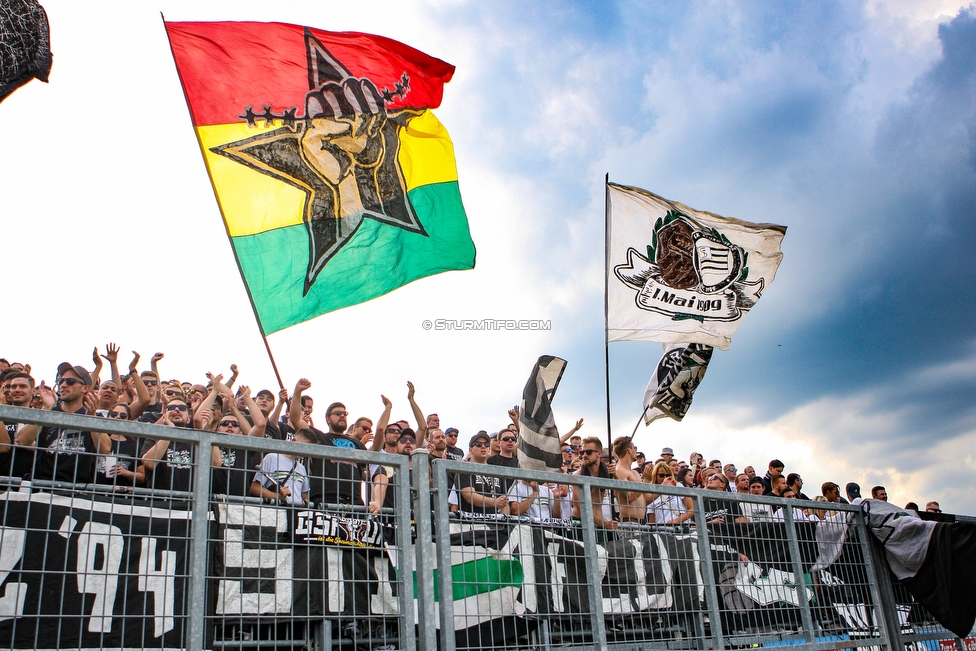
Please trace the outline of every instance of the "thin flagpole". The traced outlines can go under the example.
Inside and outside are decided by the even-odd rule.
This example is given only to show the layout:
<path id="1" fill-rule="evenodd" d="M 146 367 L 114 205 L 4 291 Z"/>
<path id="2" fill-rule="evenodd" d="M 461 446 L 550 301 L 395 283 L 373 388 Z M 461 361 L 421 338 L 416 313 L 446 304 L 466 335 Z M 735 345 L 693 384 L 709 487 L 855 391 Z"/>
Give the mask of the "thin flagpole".
<path id="1" fill-rule="evenodd" d="M 262 325 L 249 287 L 246 281 L 241 263 L 233 244 L 231 235 L 219 196 L 216 190 L 206 156 L 206 152 L 193 118 L 193 112 L 188 98 L 185 84 L 178 66 L 175 66 L 177 70 L 191 122 L 203 160 L 221 215 L 229 243 L 251 306 L 253 314 L 267 352 L 280 389 L 285 388 L 267 340 L 267 336 Z M 176 60 L 172 47 L 172 42 L 165 24 L 165 19 L 161 11 L 160 15 L 175 64 Z"/>
<path id="2" fill-rule="evenodd" d="M 641 415 L 638 419 L 633 430 L 631 437 L 635 436 L 637 431 L 647 412 L 648 408 L 645 407 Z"/>
<path id="3" fill-rule="evenodd" d="M 608 326 L 608 302 L 610 253 L 609 249 L 610 229 L 610 205 L 609 182 L 609 173 L 607 172 L 605 178 L 605 287 L 604 302 L 605 324 L 605 377 L 606 399 L 606 410 L 608 445 L 609 450 L 612 446 L 611 412 L 610 391 L 609 351 Z"/>

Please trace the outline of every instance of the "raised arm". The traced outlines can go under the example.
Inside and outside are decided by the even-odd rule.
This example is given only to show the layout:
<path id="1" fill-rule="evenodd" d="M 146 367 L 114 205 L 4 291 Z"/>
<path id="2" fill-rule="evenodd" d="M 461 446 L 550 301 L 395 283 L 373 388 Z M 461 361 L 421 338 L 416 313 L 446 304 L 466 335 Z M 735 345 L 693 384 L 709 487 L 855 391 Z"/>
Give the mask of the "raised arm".
<path id="1" fill-rule="evenodd" d="M 96 345 L 93 350 L 93 356 L 94 368 L 91 374 L 92 382 L 92 387 L 96 388 L 100 386 L 100 373 L 103 365 Z"/>
<path id="2" fill-rule="evenodd" d="M 576 433 L 583 425 L 583 419 L 581 418 L 577 421 L 576 425 L 563 435 L 560 438 L 560 444 L 564 443 Z"/>
<path id="3" fill-rule="evenodd" d="M 130 416 L 132 420 L 137 419 L 145 410 L 149 406 L 150 398 L 147 387 L 136 369 L 140 356 L 136 351 L 132 351 L 134 356 L 129 365 L 129 370 L 136 393 L 136 398 L 130 406 Z"/>
<path id="4" fill-rule="evenodd" d="M 101 356 L 110 363 L 110 367 L 112 379 L 121 390 L 121 376 L 120 376 L 117 362 L 119 347 L 114 343 L 108 343 L 106 346 L 106 354 Z M 98 385 L 93 382 L 94 387 Z"/>
<path id="5" fill-rule="evenodd" d="M 213 420 L 213 407 L 218 393 L 215 386 L 220 383 L 222 376 L 219 375 L 212 378 L 213 383 L 211 390 L 194 412 L 194 427 L 198 429 L 207 429 Z"/>
<path id="6" fill-rule="evenodd" d="M 239 371 L 236 364 L 230 364 L 231 375 L 227 382 L 225 383 L 228 388 L 232 388 L 235 382 L 239 375 Z"/>
<path id="7" fill-rule="evenodd" d="M 392 402 L 381 394 L 381 399 L 384 405 L 384 410 L 378 420 L 371 447 L 371 451 L 375 451 L 384 449 L 386 437 L 386 429 L 389 423 L 392 409 Z"/>
<path id="8" fill-rule="evenodd" d="M 248 431 L 244 432 L 247 436 L 262 437 L 265 435 L 267 420 L 260 408 L 254 402 L 251 397 L 250 387 L 242 385 L 240 389 L 242 396 L 253 421 L 253 424 L 249 425 Z M 243 426 L 249 422 L 245 418 L 239 421 L 243 431 Z"/>
<path id="9" fill-rule="evenodd" d="M 286 389 L 281 389 L 278 395 L 278 401 L 275 407 L 268 417 L 268 422 L 277 423 L 284 405 L 288 402 L 288 394 Z"/>
<path id="10" fill-rule="evenodd" d="M 418 442 L 425 438 L 427 429 L 426 420 L 423 414 L 423 412 L 417 404 L 414 398 L 415 394 L 415 388 L 412 382 L 408 381 L 407 383 L 408 389 L 408 400 L 418 425 L 416 433 Z"/>
<path id="11" fill-rule="evenodd" d="M 311 387 L 311 382 L 305 378 L 301 378 L 297 383 L 292 397 L 289 409 L 289 421 L 291 425 L 296 431 L 300 429 L 306 429 L 310 426 L 303 418 L 301 399 L 303 392 Z"/>

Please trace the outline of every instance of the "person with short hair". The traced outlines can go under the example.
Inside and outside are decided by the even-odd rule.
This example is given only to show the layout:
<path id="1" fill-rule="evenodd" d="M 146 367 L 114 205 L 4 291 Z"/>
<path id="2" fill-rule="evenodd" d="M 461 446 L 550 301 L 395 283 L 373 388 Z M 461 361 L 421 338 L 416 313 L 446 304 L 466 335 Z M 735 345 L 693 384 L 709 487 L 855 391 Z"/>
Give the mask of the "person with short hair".
<path id="1" fill-rule="evenodd" d="M 37 449 L 33 474 L 33 479 L 50 480 L 77 483 L 90 483 L 94 481 L 97 454 L 108 454 L 111 449 L 111 442 L 107 434 L 62 427 L 27 425 L 18 434 L 18 443 L 25 446 L 36 445 Z M 57 384 L 60 391 L 60 399 L 56 400 L 50 389 L 41 392 L 44 409 L 61 412 L 94 415 L 97 403 L 92 387 L 92 378 L 85 368 L 65 362 L 58 366 Z"/>
<path id="2" fill-rule="evenodd" d="M 875 486 L 871 489 L 872 498 L 878 500 L 888 502 L 888 496 L 886 490 L 884 486 L 879 485 Z"/>
<path id="3" fill-rule="evenodd" d="M 463 450 L 456 445 L 459 435 L 458 429 L 454 427 L 450 427 L 444 432 L 447 445 L 446 455 L 449 460 L 459 461 L 463 460 L 465 455 Z"/>
<path id="4" fill-rule="evenodd" d="M 611 476 L 607 465 L 603 463 L 602 458 L 603 447 L 602 442 L 598 437 L 592 436 L 583 440 L 580 454 L 581 466 L 575 474 L 579 475 L 609 479 Z M 610 502 L 609 492 L 592 486 L 589 495 L 592 506 L 594 523 L 602 528 L 614 530 L 618 527 L 618 522 L 613 517 Z M 573 485 L 573 517 L 580 518 L 581 514 L 580 502 L 582 498 L 580 487 Z"/>
<path id="5" fill-rule="evenodd" d="M 931 513 L 943 513 L 939 503 L 936 501 L 931 501 L 926 504 L 925 511 Z"/>
<path id="6" fill-rule="evenodd" d="M 823 482 L 821 493 L 827 502 L 836 503 L 840 503 L 841 499 L 840 494 L 840 488 L 835 482 Z"/>
<path id="7" fill-rule="evenodd" d="M 769 462 L 767 472 L 763 479 L 766 493 L 764 494 L 769 495 L 773 493 L 772 485 L 772 481 L 774 478 L 782 475 L 786 465 L 778 459 L 774 459 Z"/>
<path id="8" fill-rule="evenodd" d="M 704 499 L 705 520 L 708 524 L 739 523 L 749 522 L 739 507 L 738 503 L 732 501 L 708 497 Z M 713 472 L 707 478 L 705 486 L 706 491 L 726 492 L 728 485 L 728 479 L 721 472 Z"/>
<path id="9" fill-rule="evenodd" d="M 753 466 L 749 465 L 744 468 L 743 472 L 749 477 L 750 481 L 756 476 L 756 472 Z"/>
<path id="10" fill-rule="evenodd" d="M 735 481 L 735 492 L 740 493 L 749 493 L 750 483 L 750 479 L 745 473 L 741 473 L 736 476 Z"/>
<path id="11" fill-rule="evenodd" d="M 675 525 L 680 524 L 694 517 L 694 501 L 689 497 L 682 497 L 674 495 L 652 493 L 646 494 L 648 522 L 663 525 Z M 649 483 L 653 485 L 678 486 L 677 481 L 671 470 L 670 464 L 663 461 L 651 466 Z"/>
<path id="12" fill-rule="evenodd" d="M 482 514 L 509 514 L 509 500 L 507 492 L 503 490 L 503 485 L 500 478 L 479 474 L 474 470 L 470 472 L 458 473 L 457 485 L 460 496 L 459 503 L 459 510 L 463 512 Z M 487 465 L 488 455 L 490 451 L 491 440 L 487 434 L 479 432 L 472 437 L 469 443 L 469 450 L 472 464 Z"/>
<path id="13" fill-rule="evenodd" d="M 614 453 L 617 457 L 617 464 L 614 472 L 615 478 L 621 481 L 627 481 L 641 484 L 641 475 L 632 468 L 637 452 L 631 437 L 627 436 L 620 436 L 614 441 L 612 448 Z M 616 491 L 619 512 L 621 521 L 643 523 L 646 518 L 646 506 L 644 492 L 636 490 L 620 490 Z"/>
<path id="14" fill-rule="evenodd" d="M 800 499 L 809 501 L 809 497 L 802 493 L 803 479 L 798 473 L 790 473 L 786 479 L 788 488 L 793 491 L 797 498 Z"/>
<path id="15" fill-rule="evenodd" d="M 294 505 L 302 505 L 308 501 L 310 484 L 307 471 L 299 454 L 271 452 L 264 456 L 249 488 L 250 495 Z M 317 442 L 314 432 L 308 429 L 296 430 L 293 440 L 296 442 L 313 444 Z"/>

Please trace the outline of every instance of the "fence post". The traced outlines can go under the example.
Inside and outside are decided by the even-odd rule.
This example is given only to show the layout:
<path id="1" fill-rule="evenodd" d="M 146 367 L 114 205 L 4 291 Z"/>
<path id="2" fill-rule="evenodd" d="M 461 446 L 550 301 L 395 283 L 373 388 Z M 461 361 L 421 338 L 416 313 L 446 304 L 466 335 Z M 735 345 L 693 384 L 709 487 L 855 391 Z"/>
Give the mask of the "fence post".
<path id="1" fill-rule="evenodd" d="M 867 575 L 874 578 L 869 581 L 872 597 L 877 605 L 875 612 L 879 620 L 879 632 L 883 635 L 889 651 L 902 651 L 905 647 L 901 634 L 901 630 L 894 593 L 890 580 L 887 560 L 883 555 L 881 544 L 874 539 L 867 526 L 862 511 L 858 511 L 854 516 L 856 530 L 859 536 Z"/>
<path id="2" fill-rule="evenodd" d="M 205 646 L 205 628 L 206 598 L 208 575 L 208 549 L 209 529 L 211 462 L 213 433 L 207 431 L 199 431 L 200 438 L 196 451 L 196 458 L 193 470 L 193 492 L 192 515 L 190 526 L 191 543 L 188 578 L 188 598 L 186 602 L 188 621 L 185 644 L 187 651 L 201 651 Z"/>
<path id="3" fill-rule="evenodd" d="M 416 558 L 416 573 L 411 579 L 417 595 L 417 606 L 420 642 L 419 647 L 425 651 L 436 649 L 436 626 L 435 599 L 433 581 L 433 555 L 428 541 L 432 540 L 430 509 L 430 468 L 429 453 L 424 449 L 417 449 L 410 453 L 413 466 L 412 500 L 414 508 L 416 532 L 416 543 L 414 547 Z"/>
<path id="4" fill-rule="evenodd" d="M 725 649 L 724 638 L 718 601 L 718 593 L 712 565 L 712 557 L 704 509 L 704 501 L 701 495 L 694 495 L 695 509 L 694 516 L 699 548 L 699 554 L 702 564 L 702 577 L 705 584 L 705 597 L 709 615 L 710 631 L 714 641 L 713 648 L 719 651 Z"/>
<path id="5" fill-rule="evenodd" d="M 394 518 L 396 533 L 397 557 L 397 569 L 399 589 L 399 628 L 400 650 L 405 651 L 415 651 L 417 642 L 414 630 L 414 583 L 415 569 L 412 548 L 411 523 L 414 503 L 412 499 L 413 489 L 409 481 L 403 481 L 400 477 L 395 495 Z M 427 460 L 410 457 L 410 464 L 398 466 L 396 473 L 406 473 L 407 478 L 411 476 L 410 468 L 414 465 L 424 465 Z"/>
<path id="6" fill-rule="evenodd" d="M 586 568 L 588 601 L 590 605 L 591 627 L 593 635 L 593 647 L 602 651 L 607 651 L 607 643 L 606 624 L 603 609 L 602 577 L 599 573 L 597 551 L 597 541 L 595 532 L 594 511 L 591 496 L 591 485 L 586 482 L 576 487 L 580 492 L 579 499 Z"/>
<path id="7" fill-rule="evenodd" d="M 807 587 L 805 583 L 804 574 L 793 514 L 793 508 L 785 505 L 783 509 L 789 551 L 792 559 L 793 572 L 796 578 L 797 593 L 800 604 L 801 620 L 807 641 L 812 645 L 815 641 L 815 634 Z"/>
<path id="8" fill-rule="evenodd" d="M 452 564 L 450 537 L 449 499 L 451 488 L 449 484 L 448 474 L 440 461 L 434 463 L 432 468 L 435 496 L 433 512 L 436 541 L 438 586 L 440 598 L 439 605 L 439 616 L 441 635 L 441 651 L 456 651 Z M 436 625 L 433 620 L 431 626 Z"/>

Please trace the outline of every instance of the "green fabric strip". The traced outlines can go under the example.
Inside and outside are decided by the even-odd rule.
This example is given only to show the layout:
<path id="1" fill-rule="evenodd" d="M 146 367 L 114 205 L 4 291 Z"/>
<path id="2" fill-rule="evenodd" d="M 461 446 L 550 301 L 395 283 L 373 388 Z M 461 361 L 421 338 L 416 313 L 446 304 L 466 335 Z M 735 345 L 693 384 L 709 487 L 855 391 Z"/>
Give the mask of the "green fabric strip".
<path id="1" fill-rule="evenodd" d="M 489 557 L 454 565 L 452 567 L 453 600 L 458 601 L 472 596 L 497 590 L 506 587 L 520 587 L 524 579 L 521 563 L 516 560 L 499 560 Z M 433 571 L 435 602 L 440 600 L 437 570 Z M 414 583 L 414 598 L 417 598 L 416 572 Z"/>
<path id="2" fill-rule="evenodd" d="M 365 218 L 356 234 L 326 265 L 306 296 L 301 296 L 308 262 L 309 246 L 307 231 L 303 224 L 252 235 L 232 238 L 232 243 L 258 315 L 264 334 L 270 334 L 325 313 L 373 299 L 420 278 L 451 270 L 472 269 L 475 263 L 475 247 L 471 238 L 457 182 L 449 182 L 422 186 L 409 191 L 408 196 L 428 237 Z"/>

